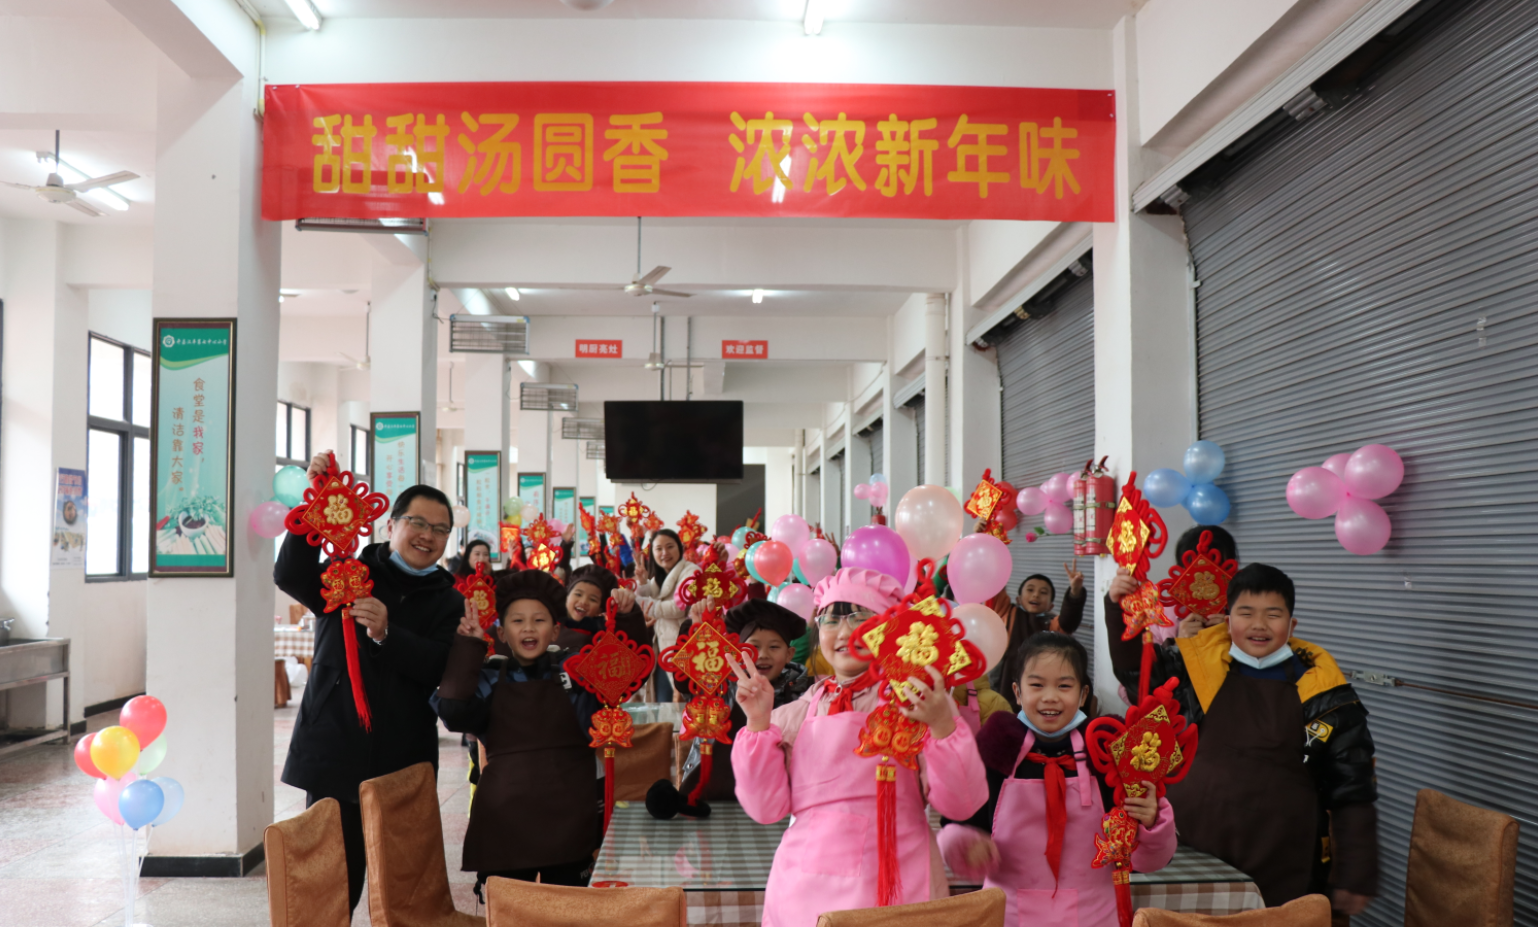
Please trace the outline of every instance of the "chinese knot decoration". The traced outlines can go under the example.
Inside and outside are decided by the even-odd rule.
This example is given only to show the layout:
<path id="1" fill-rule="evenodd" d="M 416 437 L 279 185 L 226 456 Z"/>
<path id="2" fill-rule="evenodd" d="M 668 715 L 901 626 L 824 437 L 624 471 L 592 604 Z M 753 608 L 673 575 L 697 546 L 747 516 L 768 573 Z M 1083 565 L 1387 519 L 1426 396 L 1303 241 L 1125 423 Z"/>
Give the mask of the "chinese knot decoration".
<path id="1" fill-rule="evenodd" d="M 618 506 L 617 515 L 635 525 L 640 525 L 647 515 L 651 514 L 651 509 L 641 502 L 633 492 L 630 498 Z"/>
<path id="2" fill-rule="evenodd" d="M 583 531 L 587 535 L 589 556 L 591 556 L 594 550 L 595 544 L 601 544 L 601 540 L 598 536 L 595 517 L 579 501 L 577 506 Z"/>
<path id="3" fill-rule="evenodd" d="M 361 676 L 357 636 L 350 606 L 354 602 L 371 594 L 372 584 L 368 568 L 358 560 L 350 558 L 332 560 L 322 574 L 322 594 L 327 604 L 323 612 L 330 613 L 340 608 L 343 627 L 342 635 L 351 690 L 359 723 L 366 730 L 371 730 L 371 714 Z"/>
<path id="4" fill-rule="evenodd" d="M 614 805 L 614 759 L 617 747 L 631 747 L 633 724 L 630 714 L 618 706 L 640 689 L 657 663 L 651 646 L 636 643 L 616 628 L 617 604 L 611 597 L 606 607 L 606 627 L 596 633 L 592 641 L 565 661 L 564 669 L 573 681 L 596 696 L 604 706 L 593 715 L 590 731 L 592 748 L 603 748 L 605 772 L 605 803 L 604 826 L 607 831 Z"/>
<path id="5" fill-rule="evenodd" d="M 553 574 L 554 569 L 561 564 L 563 557 L 563 549 L 559 546 L 553 546 L 545 544 L 539 544 L 531 552 L 528 561 L 528 568 Z"/>
<path id="6" fill-rule="evenodd" d="M 1168 578 L 1158 583 L 1161 603 L 1174 608 L 1177 617 L 1183 618 L 1192 613 L 1208 616 L 1226 614 L 1228 583 L 1238 571 L 1237 561 L 1224 559 L 1221 553 L 1211 548 L 1212 532 L 1203 530 L 1196 549 L 1185 554 L 1181 563 L 1171 566 Z"/>
<path id="7" fill-rule="evenodd" d="M 722 608 L 729 608 L 739 603 L 746 594 L 746 585 L 732 566 L 724 562 L 721 551 L 713 546 L 702 562 L 702 566 L 680 582 L 674 596 L 675 605 L 684 610 L 699 602 L 708 602 Z"/>
<path id="8" fill-rule="evenodd" d="M 1122 496 L 1111 524 L 1107 544 L 1116 563 L 1125 568 L 1140 585 L 1136 593 L 1122 599 L 1125 629 L 1122 639 L 1129 640 L 1141 633 L 1143 637 L 1142 670 L 1139 683 L 1140 697 L 1146 697 L 1153 656 L 1153 640 L 1149 626 L 1170 626 L 1160 607 L 1158 588 L 1148 580 L 1147 573 L 1152 559 L 1161 555 L 1168 541 L 1168 531 L 1161 517 L 1135 485 L 1137 473 L 1133 471 L 1122 490 Z"/>
<path id="9" fill-rule="evenodd" d="M 991 477 L 991 467 L 985 471 L 965 507 L 965 511 L 978 520 L 986 522 L 991 520 L 996 509 L 1005 496 L 1005 492 Z"/>
<path id="10" fill-rule="evenodd" d="M 686 514 L 677 524 L 678 533 L 683 547 L 686 551 L 693 549 L 696 543 L 705 533 L 705 526 L 700 524 L 699 517 L 686 510 Z"/>
<path id="11" fill-rule="evenodd" d="M 534 546 L 547 545 L 556 537 L 556 533 L 542 513 L 523 528 L 523 533 Z"/>
<path id="12" fill-rule="evenodd" d="M 1086 748 L 1092 762 L 1115 790 L 1115 808 L 1103 817 L 1103 835 L 1095 838 L 1097 853 L 1092 864 L 1094 868 L 1114 867 L 1113 877 L 1122 927 L 1130 927 L 1133 915 L 1130 891 L 1132 855 L 1137 846 L 1138 823 L 1125 812 L 1124 803 L 1127 796 L 1142 797 L 1148 792 L 1145 783 L 1152 784 L 1156 797 L 1164 797 L 1167 784 L 1178 782 L 1188 773 L 1197 749 L 1198 729 L 1184 718 L 1172 693 L 1178 681 L 1171 679 L 1130 707 L 1124 721 L 1111 717 L 1096 718 L 1086 728 Z"/>
<path id="13" fill-rule="evenodd" d="M 615 514 L 607 513 L 603 513 L 598 516 L 598 532 L 605 535 L 612 536 L 619 534 L 619 517 Z"/>
<path id="14" fill-rule="evenodd" d="M 477 565 L 474 572 L 458 580 L 454 587 L 476 611 L 479 625 L 488 643 L 488 656 L 494 651 L 494 642 L 489 630 L 497 619 L 497 609 L 495 587 L 488 564 L 482 562 Z"/>
<path id="15" fill-rule="evenodd" d="M 647 532 L 656 532 L 665 526 L 665 522 L 653 511 L 649 511 L 641 523 L 641 527 Z"/>
<path id="16" fill-rule="evenodd" d="M 914 592 L 879 616 L 866 621 L 858 632 L 856 653 L 862 648 L 872 658 L 868 672 L 878 676 L 881 706 L 868 716 L 855 751 L 861 757 L 877 757 L 878 906 L 894 905 L 901 897 L 900 871 L 895 842 L 897 764 L 918 772 L 918 757 L 929 731 L 926 724 L 908 719 L 899 708 L 910 703 L 913 679 L 931 685 L 930 668 L 935 668 L 943 678 L 941 690 L 962 686 L 984 674 L 987 662 L 975 645 L 966 640 L 962 624 L 952 616 L 950 605 L 936 594 L 933 582 L 935 564 L 926 558 L 918 563 L 918 582 Z"/>
<path id="17" fill-rule="evenodd" d="M 728 654 L 740 663 L 751 664 L 757 661 L 756 649 L 740 643 L 738 637 L 725 629 L 721 608 L 711 606 L 692 626 L 688 633 L 659 656 L 659 665 L 681 682 L 687 681 L 693 690 L 692 698 L 685 704 L 680 741 L 699 740 L 701 759 L 699 781 L 687 799 L 689 804 L 696 804 L 707 787 L 711 774 L 714 743 L 731 744 L 730 708 L 724 697 L 732 672 L 727 661 Z"/>

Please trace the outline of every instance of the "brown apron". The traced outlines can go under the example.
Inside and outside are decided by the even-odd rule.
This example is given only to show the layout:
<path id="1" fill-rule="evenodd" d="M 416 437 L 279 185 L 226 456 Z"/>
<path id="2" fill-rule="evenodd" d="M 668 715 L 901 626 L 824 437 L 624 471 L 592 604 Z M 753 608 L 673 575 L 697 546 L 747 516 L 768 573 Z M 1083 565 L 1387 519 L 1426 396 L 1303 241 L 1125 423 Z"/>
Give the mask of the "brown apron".
<path id="1" fill-rule="evenodd" d="M 1197 756 L 1186 779 L 1169 787 L 1167 796 L 1172 806 L 1181 843 L 1224 860 L 1249 875 L 1258 886 L 1267 906 L 1276 906 L 1308 893 L 1318 846 L 1317 793 L 1306 763 L 1303 713 L 1296 686 L 1287 681 L 1256 679 L 1231 671 L 1213 700 L 1201 726 Z"/>
<path id="2" fill-rule="evenodd" d="M 481 771 L 465 839 L 462 869 L 477 872 L 506 872 L 574 862 L 590 858 L 598 844 L 599 816 L 595 800 L 597 777 L 593 752 L 560 678 L 516 683 L 501 677 L 490 702 L 492 715 L 485 733 L 479 737 L 486 749 L 487 763 Z"/>

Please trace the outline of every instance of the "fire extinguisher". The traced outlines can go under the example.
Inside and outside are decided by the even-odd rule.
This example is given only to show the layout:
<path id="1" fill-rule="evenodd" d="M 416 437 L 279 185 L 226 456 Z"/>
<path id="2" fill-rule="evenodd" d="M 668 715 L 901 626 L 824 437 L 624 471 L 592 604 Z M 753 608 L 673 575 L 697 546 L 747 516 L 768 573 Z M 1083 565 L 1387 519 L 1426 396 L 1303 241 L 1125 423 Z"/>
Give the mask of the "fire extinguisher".
<path id="1" fill-rule="evenodd" d="M 1076 555 L 1097 556 L 1111 553 L 1106 544 L 1117 503 L 1117 490 L 1114 477 L 1106 470 L 1107 455 L 1097 465 L 1091 458 L 1075 482 L 1074 515 L 1074 551 Z"/>

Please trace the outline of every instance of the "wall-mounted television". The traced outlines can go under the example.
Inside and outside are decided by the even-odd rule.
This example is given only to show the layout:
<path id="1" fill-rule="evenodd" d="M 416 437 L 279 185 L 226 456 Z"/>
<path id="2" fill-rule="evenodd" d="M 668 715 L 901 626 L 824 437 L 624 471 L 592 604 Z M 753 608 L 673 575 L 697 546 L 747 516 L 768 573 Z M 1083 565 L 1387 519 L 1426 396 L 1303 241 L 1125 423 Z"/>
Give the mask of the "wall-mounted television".
<path id="1" fill-rule="evenodd" d="M 743 480 L 744 473 L 742 460 L 744 407 L 741 401 L 693 401 L 610 401 L 604 403 L 605 441 L 605 477 L 616 482 L 711 482 Z"/>

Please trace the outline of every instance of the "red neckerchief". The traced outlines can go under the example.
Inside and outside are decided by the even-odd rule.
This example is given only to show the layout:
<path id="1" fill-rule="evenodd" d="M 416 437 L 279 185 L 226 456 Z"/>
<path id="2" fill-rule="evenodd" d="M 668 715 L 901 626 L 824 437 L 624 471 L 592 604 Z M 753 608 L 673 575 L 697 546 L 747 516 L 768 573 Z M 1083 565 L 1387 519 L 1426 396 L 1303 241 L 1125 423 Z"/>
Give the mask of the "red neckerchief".
<path id="1" fill-rule="evenodd" d="M 1027 754 L 1026 759 L 1044 766 L 1044 783 L 1048 832 L 1047 846 L 1044 852 L 1056 883 L 1058 878 L 1066 825 L 1066 785 L 1065 768 L 1075 768 L 1075 757 L 1072 753 L 1050 758 L 1040 753 L 1032 752 Z"/>
<path id="2" fill-rule="evenodd" d="M 824 692 L 833 693 L 833 698 L 828 712 L 829 716 L 853 710 L 853 696 L 857 693 L 872 688 L 879 683 L 880 677 L 869 669 L 847 685 L 840 686 L 833 676 L 824 681 Z"/>

